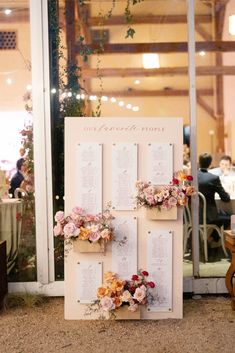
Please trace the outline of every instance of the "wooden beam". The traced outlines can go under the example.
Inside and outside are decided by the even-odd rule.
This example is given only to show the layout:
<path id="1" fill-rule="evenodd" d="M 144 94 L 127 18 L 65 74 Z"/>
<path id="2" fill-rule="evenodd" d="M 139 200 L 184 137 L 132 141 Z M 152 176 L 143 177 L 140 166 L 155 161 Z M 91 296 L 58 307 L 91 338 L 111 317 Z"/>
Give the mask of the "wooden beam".
<path id="1" fill-rule="evenodd" d="M 92 95 L 101 96 L 99 95 L 110 97 L 157 97 L 162 96 L 160 97 L 181 96 L 188 96 L 189 92 L 186 88 L 186 90 L 174 89 L 152 90 L 142 90 L 128 89 L 130 90 L 116 91 L 111 91 L 93 92 L 92 90 Z M 213 96 L 213 90 L 211 89 L 200 89 L 196 92 L 201 96 Z"/>
<path id="2" fill-rule="evenodd" d="M 214 115 L 214 110 L 209 106 L 207 102 L 205 102 L 203 98 L 199 95 L 197 95 L 197 102 L 202 109 L 209 114 L 212 118 L 216 120 L 215 113 Z"/>
<path id="3" fill-rule="evenodd" d="M 196 23 L 195 25 L 195 29 L 202 38 L 206 41 L 212 41 L 212 35 L 205 30 L 199 23 Z"/>
<path id="4" fill-rule="evenodd" d="M 187 23 L 187 16 L 185 15 L 146 15 L 142 14 L 144 15 L 137 15 L 133 16 L 133 20 L 132 21 L 133 25 L 140 24 L 162 24 L 160 25 L 169 24 L 176 24 Z M 88 27 L 89 26 L 101 26 L 126 25 L 126 21 L 124 17 L 125 16 L 112 16 L 109 18 L 105 19 L 98 17 L 92 17 L 87 20 Z M 212 17 L 213 16 L 205 14 L 207 15 L 196 15 L 195 18 L 196 23 L 211 23 L 212 21 Z"/>
<path id="5" fill-rule="evenodd" d="M 98 72 L 101 77 L 142 77 L 165 76 L 175 76 L 188 75 L 188 67 L 167 67 L 163 68 L 155 69 L 131 68 L 102 68 L 98 69 Z M 235 66 L 201 66 L 196 68 L 196 74 L 199 76 L 207 76 L 228 75 L 235 75 Z M 97 78 L 97 68 L 84 68 L 82 72 L 83 73 L 83 77 L 88 78 Z"/>
<path id="6" fill-rule="evenodd" d="M 101 54 L 130 54 L 153 53 L 188 53 L 188 42 L 170 42 L 168 43 L 164 42 L 161 43 L 129 43 L 107 44 L 103 44 Z M 209 52 L 235 52 L 235 41 L 219 41 L 196 42 L 196 52 L 204 51 Z M 95 51 L 100 51 L 100 45 L 95 44 L 88 46 Z M 79 54 L 80 47 L 77 43 L 76 48 L 77 53 Z"/>
<path id="7" fill-rule="evenodd" d="M 10 17 L 5 15 L 4 13 L 0 13 L 0 23 L 2 24 L 6 24 L 11 25 L 12 23 L 16 23 L 21 22 L 19 23 L 25 22 L 29 22 L 29 9 L 13 9 L 12 13 L 11 13 Z"/>
<path id="8" fill-rule="evenodd" d="M 80 6 L 77 1 L 76 9 L 79 28 L 81 33 L 84 37 L 85 41 L 85 43 L 91 43 L 91 34 L 90 29 L 88 24 L 88 20 L 90 16 L 90 5 L 86 5 Z"/>

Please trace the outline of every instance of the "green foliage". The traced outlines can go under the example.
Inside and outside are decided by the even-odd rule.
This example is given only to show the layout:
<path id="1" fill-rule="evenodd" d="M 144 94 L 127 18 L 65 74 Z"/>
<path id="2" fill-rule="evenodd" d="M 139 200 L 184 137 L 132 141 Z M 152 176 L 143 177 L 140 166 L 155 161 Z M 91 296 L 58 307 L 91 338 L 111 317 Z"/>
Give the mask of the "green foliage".
<path id="1" fill-rule="evenodd" d="M 5 303 L 5 309 L 7 309 L 19 307 L 26 307 L 31 308 L 42 305 L 43 304 L 47 301 L 47 297 L 41 294 L 35 293 L 30 293 L 26 292 L 24 293 L 20 293 L 8 294 Z"/>
<path id="2" fill-rule="evenodd" d="M 125 38 L 131 37 L 132 39 L 134 37 L 135 31 L 133 28 L 129 27 L 127 31 L 126 37 Z"/>

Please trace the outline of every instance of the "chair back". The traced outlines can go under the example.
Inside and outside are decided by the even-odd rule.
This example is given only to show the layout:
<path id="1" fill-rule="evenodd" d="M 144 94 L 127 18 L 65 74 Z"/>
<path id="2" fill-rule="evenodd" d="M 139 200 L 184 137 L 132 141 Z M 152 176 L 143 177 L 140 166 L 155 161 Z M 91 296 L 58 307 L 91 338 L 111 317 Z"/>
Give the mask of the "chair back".
<path id="1" fill-rule="evenodd" d="M 15 189 L 14 194 L 14 198 L 25 198 L 23 197 L 28 195 L 25 189 L 19 187 Z"/>
<path id="2" fill-rule="evenodd" d="M 207 204 L 205 196 L 200 192 L 199 191 L 197 192 L 199 199 L 199 204 L 202 208 L 202 224 L 200 224 L 206 227 L 207 221 L 206 222 L 207 216 L 206 218 L 207 210 Z"/>
<path id="3" fill-rule="evenodd" d="M 190 209 L 187 203 L 184 207 L 183 212 L 183 223 L 189 226 L 192 226 L 192 221 Z"/>

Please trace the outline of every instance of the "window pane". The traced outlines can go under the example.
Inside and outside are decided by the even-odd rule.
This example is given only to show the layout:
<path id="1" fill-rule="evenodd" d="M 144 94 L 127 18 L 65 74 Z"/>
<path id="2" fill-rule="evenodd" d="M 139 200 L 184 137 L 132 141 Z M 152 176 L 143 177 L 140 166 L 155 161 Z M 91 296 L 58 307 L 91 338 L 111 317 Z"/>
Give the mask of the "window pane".
<path id="1" fill-rule="evenodd" d="M 31 66 L 30 43 L 29 10 L 29 1 L 0 1 L 0 50 L 1 54 L 0 67 L 0 121 L 1 125 L 0 136 L 0 170 L 2 177 L 1 182 L 4 187 L 4 193 L 0 196 L 3 200 L 0 204 L 0 240 L 7 240 L 8 273 L 9 281 L 36 281 L 35 218 L 34 209 L 33 164 L 33 121 L 31 99 Z"/>

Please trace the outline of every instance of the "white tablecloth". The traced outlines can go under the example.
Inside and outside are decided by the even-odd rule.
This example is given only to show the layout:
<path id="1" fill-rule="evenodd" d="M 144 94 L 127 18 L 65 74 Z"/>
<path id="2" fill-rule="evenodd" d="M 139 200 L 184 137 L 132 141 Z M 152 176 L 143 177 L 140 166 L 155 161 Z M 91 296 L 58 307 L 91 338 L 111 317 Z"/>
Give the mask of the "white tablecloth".
<path id="1" fill-rule="evenodd" d="M 0 203 L 0 240 L 7 240 L 7 269 L 9 273 L 15 263 L 18 252 L 20 238 L 21 232 L 22 221 L 23 207 L 23 201 L 16 199 L 3 199 Z"/>

